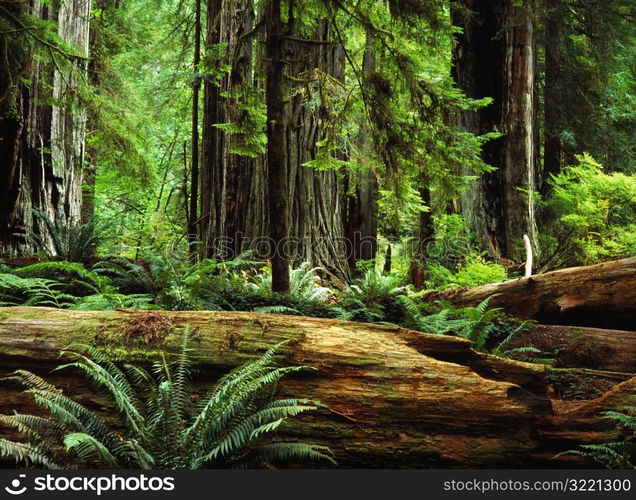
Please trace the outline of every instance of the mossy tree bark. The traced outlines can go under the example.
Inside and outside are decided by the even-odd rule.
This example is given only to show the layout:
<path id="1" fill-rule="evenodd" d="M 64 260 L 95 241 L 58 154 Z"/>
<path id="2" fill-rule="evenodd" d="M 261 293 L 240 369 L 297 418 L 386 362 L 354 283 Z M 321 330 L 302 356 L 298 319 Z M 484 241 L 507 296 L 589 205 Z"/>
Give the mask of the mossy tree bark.
<path id="1" fill-rule="evenodd" d="M 34 218 L 34 209 L 43 212 L 50 220 L 71 223 L 80 221 L 82 170 L 83 166 L 86 113 L 76 92 L 86 68 L 89 36 L 90 0 L 70 0 L 50 5 L 24 3 L 14 9 L 30 9 L 31 15 L 57 23 L 57 35 L 77 52 L 68 59 L 65 55 L 56 54 L 65 63 L 55 65 L 34 57 L 33 52 L 21 50 L 17 47 L 6 47 L 18 60 L 6 61 L 10 66 L 14 64 L 23 68 L 18 78 L 11 80 L 11 74 L 15 76 L 15 67 L 3 68 L 1 88 L 8 89 L 9 107 L 0 114 L 0 230 L 0 255 L 18 256 L 32 253 L 34 249 L 29 235 L 34 234 L 53 251 L 52 243 L 43 223 Z M 24 28 L 19 22 L 20 11 L 16 10 L 9 16 L 16 24 L 16 29 Z M 51 89 L 52 98 L 45 101 L 46 89 Z M 24 40 L 16 39 L 15 44 L 25 44 Z M 34 41 L 35 51 L 41 42 Z M 12 43 L 3 37 L 5 43 Z"/>
<path id="2" fill-rule="evenodd" d="M 466 340 L 411 331 L 392 327 L 299 317 L 233 312 L 170 312 L 128 311 L 92 312 L 20 307 L 0 309 L 0 376 L 16 368 L 26 368 L 48 377 L 86 404 L 108 410 L 106 402 L 90 385 L 70 372 L 47 373 L 59 360 L 58 349 L 75 341 L 100 341 L 115 357 L 146 363 L 157 356 L 159 348 L 175 352 L 178 348 L 180 327 L 189 323 L 195 330 L 195 364 L 198 384 L 208 384 L 229 369 L 253 358 L 284 339 L 289 341 L 279 356 L 280 363 L 303 364 L 317 369 L 281 383 L 281 394 L 316 398 L 329 405 L 330 410 L 307 416 L 281 431 L 283 436 L 331 445 L 341 466 L 362 468 L 427 467 L 543 467 L 590 465 L 571 455 L 550 461 L 557 453 L 583 442 L 598 442 L 614 436 L 598 413 L 635 402 L 636 379 L 627 374 L 617 375 L 610 389 L 591 401 L 556 401 L 550 397 L 558 379 L 575 376 L 577 372 L 555 370 L 544 366 L 511 361 L 474 352 Z M 122 343 L 124 326 L 149 322 L 150 315 L 172 323 L 171 332 L 159 346 L 143 345 L 143 328 L 138 330 L 139 339 L 128 345 Z M 30 400 L 17 394 L 18 388 L 5 383 L 0 387 L 0 412 L 16 410 L 33 411 Z"/>

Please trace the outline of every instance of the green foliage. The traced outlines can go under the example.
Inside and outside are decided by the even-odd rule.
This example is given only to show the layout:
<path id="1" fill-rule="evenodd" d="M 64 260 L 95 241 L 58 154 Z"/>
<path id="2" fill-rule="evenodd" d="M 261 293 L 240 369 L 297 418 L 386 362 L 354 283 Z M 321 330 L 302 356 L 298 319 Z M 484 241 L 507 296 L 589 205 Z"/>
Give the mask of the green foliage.
<path id="1" fill-rule="evenodd" d="M 14 270 L 14 273 L 19 276 L 48 278 L 74 286 L 78 285 L 92 291 L 98 292 L 108 290 L 110 286 L 110 282 L 109 278 L 89 270 L 81 263 L 64 261 L 43 261 L 37 263 L 31 264 Z"/>
<path id="2" fill-rule="evenodd" d="M 267 438 L 290 418 L 322 407 L 321 403 L 305 399 L 272 399 L 273 386 L 285 376 L 308 369 L 302 366 L 276 367 L 273 363 L 275 353 L 283 344 L 275 346 L 258 359 L 230 372 L 203 394 L 199 395 L 191 388 L 192 354 L 187 327 L 183 337 L 181 352 L 171 363 L 164 358 L 154 364 L 152 374 L 139 366 L 114 364 L 104 353 L 91 346 L 79 346 L 66 353 L 75 359 L 57 369 L 76 368 L 107 392 L 118 411 L 119 425 L 111 427 L 102 417 L 62 394 L 60 390 L 30 372 L 17 370 L 9 378 L 27 386 L 26 394 L 31 395 L 37 404 L 51 413 L 49 418 L 18 414 L 1 417 L 0 423 L 16 428 L 26 438 L 24 443 L 0 439 L 0 456 L 52 468 L 72 463 L 102 468 L 169 469 L 191 469 L 227 467 L 252 467 L 309 460 L 334 462 L 329 448 L 300 442 L 274 441 Z"/>
<path id="3" fill-rule="evenodd" d="M 386 274 L 375 268 L 367 270 L 362 277 L 355 279 L 345 292 L 345 296 L 368 302 L 372 302 L 392 297 L 401 294 L 406 293 L 408 287 L 404 285 L 404 277 L 396 274 Z"/>
<path id="4" fill-rule="evenodd" d="M 320 285 L 320 278 L 317 272 L 324 271 L 321 267 L 311 267 L 310 262 L 303 262 L 299 267 L 290 270 L 289 274 L 290 278 L 290 295 L 298 299 L 313 302 L 325 302 L 333 293 L 331 289 Z M 263 294 L 268 294 L 271 287 L 271 275 L 268 271 L 255 275 L 253 280 L 250 284 L 253 288 Z"/>
<path id="5" fill-rule="evenodd" d="M 488 308 L 489 303 L 496 295 L 490 296 L 475 307 L 455 308 L 444 304 L 437 312 L 431 312 L 430 306 L 410 296 L 403 295 L 396 298 L 402 306 L 406 316 L 402 324 L 407 327 L 427 333 L 445 335 L 455 335 L 471 340 L 474 349 L 501 357 L 523 359 L 528 361 L 539 362 L 548 361 L 535 355 L 542 354 L 538 349 L 530 347 L 511 347 L 521 334 L 527 331 L 532 323 L 528 321 L 520 322 L 506 316 L 499 308 Z"/>
<path id="6" fill-rule="evenodd" d="M 44 19 L 34 14 L 30 4 L 17 0 L 5 0 L 0 5 L 0 49 L 2 53 L 0 60 L 0 72 L 3 76 L 0 80 L 0 120 L 18 118 L 20 112 L 18 108 L 18 96 L 22 89 L 31 85 L 30 79 L 33 58 L 43 65 L 54 65 L 61 76 L 66 77 L 69 72 L 73 70 L 76 62 L 86 58 L 59 36 L 57 23 Z"/>
<path id="7" fill-rule="evenodd" d="M 507 280 L 507 274 L 505 268 L 499 264 L 486 261 L 481 255 L 469 254 L 459 266 L 457 272 L 453 272 L 440 264 L 432 261 L 427 264 L 427 286 L 432 289 L 437 288 L 442 289 L 458 287 L 472 287 L 490 283 L 501 282 Z"/>
<path id="8" fill-rule="evenodd" d="M 129 309 L 154 309 L 158 307 L 150 304 L 155 299 L 151 295 L 145 294 L 133 294 L 127 295 L 119 293 L 100 293 L 87 296 L 77 299 L 71 308 L 78 310 L 102 310 Z"/>
<path id="9" fill-rule="evenodd" d="M 506 270 L 499 264 L 485 261 L 483 257 L 477 256 L 469 256 L 461 265 L 453 280 L 456 284 L 462 287 L 472 287 L 490 283 L 495 283 L 505 281 L 507 277 Z"/>
<path id="10" fill-rule="evenodd" d="M 266 113 L 262 90 L 246 86 L 234 88 L 231 92 L 224 93 L 222 97 L 232 100 L 237 109 L 237 121 L 230 123 L 215 124 L 214 126 L 227 133 L 230 139 L 229 153 L 251 157 L 257 157 L 266 152 L 267 139 L 265 133 Z"/>
<path id="11" fill-rule="evenodd" d="M 550 245 L 549 251 L 544 251 L 543 267 L 556 267 L 580 264 L 590 264 L 602 261 L 626 257 L 636 254 L 636 176 L 614 172 L 609 174 L 604 172 L 604 168 L 588 154 L 577 156 L 577 165 L 566 167 L 561 173 L 551 178 L 552 193 L 544 203 L 545 208 L 551 214 L 555 221 L 549 231 L 545 242 Z"/>
<path id="12" fill-rule="evenodd" d="M 47 306 L 59 308 L 65 308 L 70 307 L 75 304 L 77 298 L 60 290 L 62 284 L 56 281 L 42 278 L 22 278 L 12 274 L 2 273 L 0 276 L 0 305 L 5 306 L 19 305 L 36 306 Z"/>
<path id="13" fill-rule="evenodd" d="M 80 224 L 73 220 L 69 220 L 62 214 L 58 214 L 53 221 L 45 212 L 34 210 L 33 213 L 41 225 L 46 229 L 44 238 L 32 232 L 27 236 L 38 251 L 43 252 L 48 256 L 72 262 L 81 262 L 94 255 L 98 242 L 98 232 L 94 221 Z"/>
<path id="14" fill-rule="evenodd" d="M 577 449 L 572 449 L 558 455 L 569 454 L 581 455 L 592 459 L 610 469 L 632 469 L 636 468 L 636 407 L 632 406 L 626 406 L 620 411 L 611 411 L 603 412 L 603 417 L 617 427 L 622 439 L 605 443 L 580 445 Z"/>

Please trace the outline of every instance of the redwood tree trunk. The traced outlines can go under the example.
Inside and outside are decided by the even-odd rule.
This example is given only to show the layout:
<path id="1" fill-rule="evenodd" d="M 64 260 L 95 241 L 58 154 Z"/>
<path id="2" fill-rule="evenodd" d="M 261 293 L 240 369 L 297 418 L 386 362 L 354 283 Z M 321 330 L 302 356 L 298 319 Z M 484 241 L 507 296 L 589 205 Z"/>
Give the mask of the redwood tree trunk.
<path id="1" fill-rule="evenodd" d="M 476 111 L 463 111 L 459 117 L 459 124 L 462 129 L 478 135 L 501 130 L 503 93 L 502 70 L 504 66 L 505 48 L 498 35 L 504 22 L 504 5 L 502 0 L 474 0 L 461 3 L 475 13 L 467 16 L 461 9 L 453 12 L 453 22 L 463 30 L 456 38 L 454 56 L 453 75 L 457 84 L 468 97 L 478 99 L 490 97 L 493 103 Z M 496 168 L 496 171 L 484 173 L 481 177 L 473 181 L 461 195 L 461 209 L 467 225 L 478 241 L 496 259 L 505 254 L 501 200 L 501 178 L 503 137 L 488 141 L 482 148 L 482 157 L 484 162 Z M 465 168 L 461 174 L 472 175 L 472 171 Z"/>
<path id="2" fill-rule="evenodd" d="M 255 158 L 232 153 L 237 137 L 214 124 L 238 124 L 244 118 L 240 100 L 246 95 L 258 102 L 264 90 L 251 77 L 253 71 L 265 71 L 270 62 L 260 42 L 267 42 L 258 30 L 252 31 L 254 23 L 251 1 L 232 1 L 218 0 L 209 4 L 207 41 L 208 49 L 219 43 L 227 43 L 227 56 L 223 61 L 233 66 L 232 72 L 217 85 L 210 80 L 205 83 L 201 208 L 203 250 L 205 255 L 225 259 L 232 258 L 250 249 L 264 250 L 267 245 L 258 246 L 269 235 L 273 218 L 282 215 L 273 213 L 269 206 L 271 185 L 268 181 L 268 155 L 259 155 Z M 284 133 L 282 154 L 285 162 L 289 259 L 294 266 L 305 260 L 321 266 L 340 277 L 348 273 L 344 240 L 345 187 L 337 172 L 316 170 L 302 165 L 316 158 L 317 144 L 325 136 L 321 121 L 328 110 L 311 108 L 311 100 L 324 82 L 323 74 L 339 79 L 344 77 L 344 63 L 342 49 L 326 44 L 287 42 L 282 49 L 286 74 L 304 82 L 286 86 L 283 96 L 283 119 Z M 323 22 L 310 38 L 328 42 L 330 34 L 328 24 Z M 273 84 L 268 77 L 266 84 Z"/>
<path id="3" fill-rule="evenodd" d="M 483 160 L 498 170 L 483 175 L 462 194 L 462 210 L 469 228 L 493 257 L 504 257 L 523 261 L 522 236 L 527 233 L 534 242 L 535 230 L 533 197 L 527 193 L 535 188 L 535 141 L 536 137 L 535 116 L 535 72 L 534 29 L 531 12 L 531 5 L 517 6 L 510 0 L 479 0 L 465 3 L 475 14 L 464 19 L 458 11 L 454 16 L 454 22 L 463 28 L 463 33 L 458 36 L 455 52 L 454 74 L 459 87 L 470 97 L 477 98 L 492 97 L 493 103 L 479 110 L 462 112 L 459 118 L 461 128 L 477 134 L 492 132 L 504 133 L 502 137 L 488 142 L 483 148 Z"/>
<path id="4" fill-rule="evenodd" d="M 563 5 L 561 0 L 549 4 L 545 24 L 545 78 L 544 101 L 544 155 L 541 187 L 544 194 L 548 192 L 549 187 L 548 180 L 551 175 L 556 175 L 560 170 L 562 165 L 561 122 L 560 112 L 562 108 L 563 93 L 560 88 L 566 83 L 562 81 L 561 62 L 561 25 L 563 21 Z"/>
<path id="5" fill-rule="evenodd" d="M 536 249 L 535 205 L 533 194 L 528 191 L 536 188 L 535 129 L 535 53 L 534 30 L 531 8 L 534 2 L 526 2 L 520 8 L 511 2 L 506 5 L 506 18 L 505 31 L 506 51 L 504 71 L 502 123 L 502 131 L 505 135 L 503 143 L 502 192 L 503 227 L 504 232 L 506 255 L 516 261 L 523 260 L 523 235 L 527 234 Z"/>
<path id="6" fill-rule="evenodd" d="M 353 189 L 346 189 L 353 192 L 347 199 L 346 224 L 347 249 L 350 268 L 354 271 L 357 260 L 374 260 L 377 252 L 377 225 L 378 181 L 375 172 L 368 166 L 363 172 L 350 172 L 346 178 Z M 373 32 L 369 30 L 366 35 L 365 49 L 362 62 L 363 74 L 363 84 L 369 81 L 376 69 L 375 41 Z M 371 137 L 371 132 L 368 128 L 363 126 L 362 131 L 362 138 L 358 147 L 361 151 L 362 161 L 368 160 L 374 156 L 374 147 Z"/>
<path id="7" fill-rule="evenodd" d="M 409 267 L 409 282 L 417 289 L 423 288 L 426 277 L 425 262 L 428 256 L 427 247 L 432 242 L 434 235 L 434 226 L 431 205 L 431 194 L 427 176 L 422 174 L 420 180 L 420 195 L 422 202 L 428 210 L 420 212 L 419 221 L 419 230 L 413 257 Z"/>
<path id="8" fill-rule="evenodd" d="M 25 255 L 35 251 L 28 235 L 34 235 L 43 241 L 49 251 L 53 251 L 52 243 L 44 226 L 34 218 L 34 209 L 43 212 L 53 221 L 60 220 L 67 224 L 80 223 L 82 175 L 86 113 L 74 91 L 86 69 L 86 60 L 77 58 L 60 68 L 32 58 L 27 63 L 29 84 L 13 82 L 16 91 L 12 93 L 16 112 L 13 116 L 2 120 L 0 134 L 0 177 L 0 255 Z M 49 6 L 36 2 L 30 11 L 33 16 L 56 22 L 58 36 L 84 56 L 88 56 L 90 0 L 70 0 Z M 49 93 L 56 104 L 50 105 L 40 102 Z M 5 68 L 2 73 L 10 74 L 11 68 Z"/>
<path id="9" fill-rule="evenodd" d="M 200 181 L 199 166 L 200 155 L 199 144 L 199 97 L 201 82 L 199 75 L 199 69 L 201 54 L 201 0 L 195 0 L 194 39 L 193 71 L 192 102 L 191 131 L 191 167 L 190 190 L 189 196 L 190 206 L 188 213 L 189 219 L 187 222 L 189 247 L 191 259 L 195 262 L 197 254 L 196 246 L 197 238 L 197 230 L 199 215 L 199 185 Z"/>
<path id="10" fill-rule="evenodd" d="M 283 58 L 283 22 L 281 16 L 281 0 L 270 0 L 265 21 L 267 34 L 266 43 L 266 56 L 268 60 L 266 76 L 267 136 L 267 155 L 268 169 L 270 238 L 273 245 L 271 258 L 272 270 L 272 291 L 286 293 L 290 290 L 289 269 L 290 259 L 288 254 L 287 239 L 289 235 L 287 162 L 286 153 L 284 89 L 284 80 L 285 64 Z"/>

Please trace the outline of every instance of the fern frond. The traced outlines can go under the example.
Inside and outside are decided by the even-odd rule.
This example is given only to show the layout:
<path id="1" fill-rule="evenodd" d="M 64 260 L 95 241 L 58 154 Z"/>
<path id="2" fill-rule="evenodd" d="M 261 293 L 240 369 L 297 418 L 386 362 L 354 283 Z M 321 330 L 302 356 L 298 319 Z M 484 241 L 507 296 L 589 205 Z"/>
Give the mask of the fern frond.
<path id="1" fill-rule="evenodd" d="M 0 457 L 7 459 L 13 459 L 17 462 L 23 462 L 27 464 L 38 464 L 50 469 L 58 470 L 63 468 L 50 459 L 38 445 L 10 441 L 0 438 Z"/>
<path id="2" fill-rule="evenodd" d="M 276 305 L 270 306 L 257 307 L 251 310 L 258 313 L 262 313 L 281 314 L 290 313 L 294 315 L 302 315 L 302 312 L 298 310 L 291 307 L 280 305 Z"/>
<path id="3" fill-rule="evenodd" d="M 68 451 L 73 451 L 82 459 L 103 464 L 108 468 L 120 468 L 119 462 L 113 454 L 108 449 L 105 445 L 92 436 L 85 433 L 70 433 L 65 436 L 63 442 Z"/>
<path id="4" fill-rule="evenodd" d="M 260 459 L 267 462 L 292 461 L 304 461 L 308 460 L 319 461 L 327 461 L 334 465 L 338 465 L 334 456 L 329 447 L 296 442 L 277 442 L 259 446 L 257 453 Z"/>
<path id="5" fill-rule="evenodd" d="M 3 379 L 16 381 L 28 388 L 41 390 L 42 391 L 56 393 L 62 393 L 61 389 L 58 388 L 31 372 L 24 370 L 16 370 Z"/>
<path id="6" fill-rule="evenodd" d="M 125 378 L 121 378 L 117 372 L 112 373 L 101 365 L 93 361 L 87 357 L 79 353 L 74 353 L 74 355 L 79 357 L 80 361 L 63 364 L 54 370 L 65 369 L 69 367 L 77 368 L 81 370 L 98 384 L 106 388 L 114 400 L 118 408 L 123 414 L 134 432 L 140 434 L 143 430 L 143 419 L 135 399 L 130 395 L 134 393 Z"/>

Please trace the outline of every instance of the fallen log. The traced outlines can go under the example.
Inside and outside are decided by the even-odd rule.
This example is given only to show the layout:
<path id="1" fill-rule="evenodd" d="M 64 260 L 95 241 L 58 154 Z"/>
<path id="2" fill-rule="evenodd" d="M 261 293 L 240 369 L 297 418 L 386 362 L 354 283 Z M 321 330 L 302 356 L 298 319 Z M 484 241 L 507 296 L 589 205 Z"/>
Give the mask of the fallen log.
<path id="1" fill-rule="evenodd" d="M 285 435 L 331 446 L 341 466 L 362 468 L 443 467 L 573 467 L 587 465 L 580 457 L 566 456 L 550 461 L 556 454 L 581 442 L 598 442 L 612 437 L 612 429 L 598 416 L 599 412 L 636 403 L 636 378 L 631 374 L 617 375 L 617 384 L 597 399 L 556 406 L 549 397 L 558 370 L 475 353 L 465 339 L 420 333 L 393 327 L 301 317 L 233 312 L 159 312 L 129 311 L 92 312 L 37 308 L 0 308 L 0 377 L 19 367 L 42 374 L 85 404 L 109 412 L 108 403 L 83 379 L 64 372 L 47 373 L 60 362 L 58 349 L 76 341 L 89 341 L 104 344 L 115 356 L 144 363 L 156 357 L 159 348 L 176 352 L 180 327 L 187 324 L 195 328 L 197 383 L 209 383 L 228 369 L 254 357 L 283 340 L 291 341 L 281 350 L 280 362 L 309 365 L 319 369 L 285 381 L 280 388 L 281 393 L 320 399 L 332 410 L 307 415 L 283 431 Z M 0 412 L 33 411 L 32 402 L 7 381 L 0 384 Z M 154 343 L 146 344 L 151 331 Z"/>
<path id="2" fill-rule="evenodd" d="M 531 330 L 521 335 L 510 347 L 534 347 L 545 353 L 553 353 L 556 366 L 565 367 L 590 368 L 608 371 L 627 372 L 636 370 L 636 331 L 629 331 L 556 325 L 544 325 L 538 324 L 533 326 Z"/>
<path id="3" fill-rule="evenodd" d="M 491 299 L 490 306 L 503 308 L 507 313 L 523 319 L 532 319 L 545 324 L 584 326 L 625 330 L 636 330 L 636 257 L 588 266 L 569 268 L 523 278 L 471 288 L 464 288 L 430 292 L 422 296 L 422 300 L 430 303 L 445 301 L 459 307 L 475 306 L 488 297 L 499 294 Z"/>

